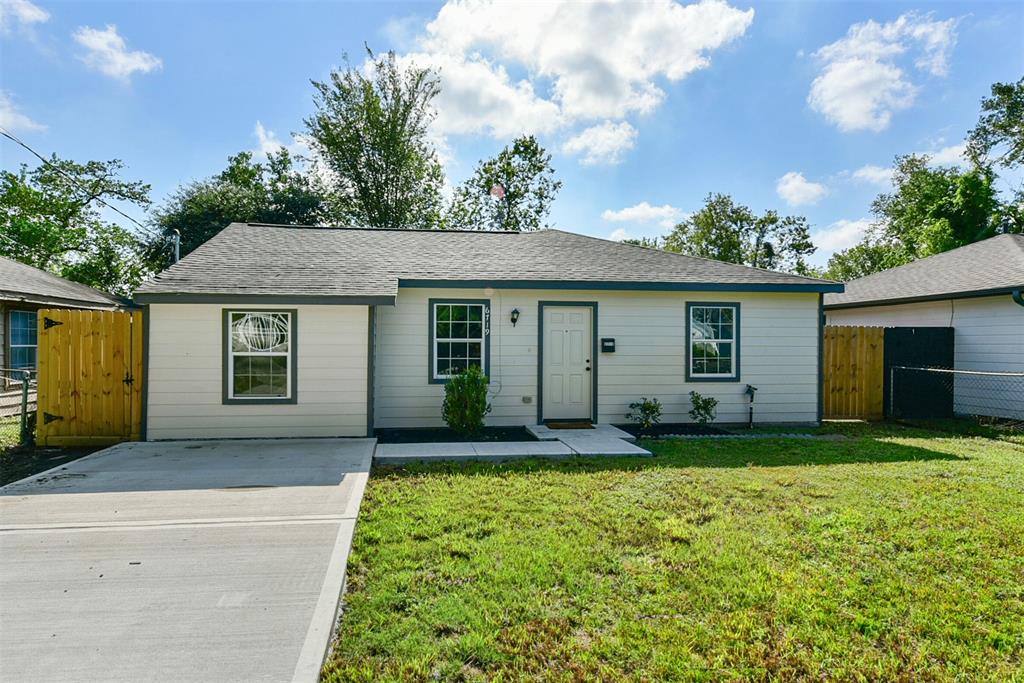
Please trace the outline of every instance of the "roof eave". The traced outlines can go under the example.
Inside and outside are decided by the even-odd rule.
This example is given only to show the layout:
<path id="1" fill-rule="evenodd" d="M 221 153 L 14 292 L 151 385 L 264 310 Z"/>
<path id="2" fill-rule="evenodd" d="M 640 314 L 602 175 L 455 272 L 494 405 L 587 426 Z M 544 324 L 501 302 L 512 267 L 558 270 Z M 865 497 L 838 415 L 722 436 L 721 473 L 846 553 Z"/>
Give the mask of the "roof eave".
<path id="1" fill-rule="evenodd" d="M 813 282 L 799 283 L 757 283 L 683 282 L 616 281 L 561 280 L 506 280 L 498 279 L 476 280 L 444 279 L 399 279 L 398 287 L 415 288 L 458 288 L 477 289 L 481 288 L 514 289 L 606 290 L 627 291 L 719 291 L 742 292 L 794 292 L 841 293 L 846 289 L 842 283 Z"/>
<path id="2" fill-rule="evenodd" d="M 316 295 L 240 293 L 185 293 L 163 292 L 139 292 L 134 296 L 134 301 L 141 304 L 201 304 L 264 305 L 272 304 L 277 305 L 395 305 L 395 295 Z"/>
<path id="3" fill-rule="evenodd" d="M 1015 291 L 1023 289 L 1024 285 L 1018 285 L 978 290 L 974 290 L 928 295 L 882 299 L 863 300 L 851 302 L 825 303 L 824 310 L 835 310 L 894 305 L 917 303 L 955 299 L 977 298 L 1007 294 L 1011 294 Z"/>

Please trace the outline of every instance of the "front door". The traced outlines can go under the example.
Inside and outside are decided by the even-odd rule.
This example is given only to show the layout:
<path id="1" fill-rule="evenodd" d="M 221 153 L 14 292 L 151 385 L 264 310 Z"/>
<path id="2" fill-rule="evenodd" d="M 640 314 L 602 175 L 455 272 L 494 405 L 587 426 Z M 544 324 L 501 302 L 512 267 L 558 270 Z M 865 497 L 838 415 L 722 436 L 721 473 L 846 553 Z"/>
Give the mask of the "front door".
<path id="1" fill-rule="evenodd" d="M 543 389 L 543 420 L 589 420 L 592 416 L 592 351 L 593 347 L 592 328 L 592 308 L 585 306 L 560 306 L 547 304 L 544 308 Z"/>

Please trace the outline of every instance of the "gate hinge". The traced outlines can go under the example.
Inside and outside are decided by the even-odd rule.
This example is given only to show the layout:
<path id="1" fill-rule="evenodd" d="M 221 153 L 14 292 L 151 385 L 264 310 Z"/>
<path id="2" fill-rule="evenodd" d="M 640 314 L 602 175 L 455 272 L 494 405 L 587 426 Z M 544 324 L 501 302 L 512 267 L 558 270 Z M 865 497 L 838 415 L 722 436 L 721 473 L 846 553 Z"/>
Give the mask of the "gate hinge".
<path id="1" fill-rule="evenodd" d="M 44 424 L 48 424 L 55 421 L 63 420 L 63 416 L 59 415 L 55 415 L 45 412 L 43 414 L 43 420 Z"/>
<path id="2" fill-rule="evenodd" d="M 52 327 L 64 324 L 63 321 L 54 320 L 48 317 L 44 317 L 44 329 L 48 329 Z"/>

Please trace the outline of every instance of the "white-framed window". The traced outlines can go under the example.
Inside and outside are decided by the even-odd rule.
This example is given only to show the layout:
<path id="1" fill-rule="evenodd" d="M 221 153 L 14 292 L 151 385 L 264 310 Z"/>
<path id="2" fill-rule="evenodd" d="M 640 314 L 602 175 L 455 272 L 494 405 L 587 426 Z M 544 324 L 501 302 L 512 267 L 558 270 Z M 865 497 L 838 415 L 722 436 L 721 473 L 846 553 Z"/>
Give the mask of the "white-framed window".
<path id="1" fill-rule="evenodd" d="M 687 305 L 688 355 L 687 380 L 718 380 L 722 381 L 739 380 L 739 304 L 719 304 L 691 303 Z"/>
<path id="2" fill-rule="evenodd" d="M 9 340 L 10 358 L 7 364 L 10 369 L 37 369 L 37 347 L 38 343 L 37 322 L 37 313 L 33 311 L 11 310 L 9 314 Z"/>
<path id="3" fill-rule="evenodd" d="M 477 366 L 487 373 L 487 343 L 489 304 L 485 301 L 432 301 L 431 305 L 431 381 L 442 382 L 471 366 Z"/>
<path id="4" fill-rule="evenodd" d="M 227 353 L 226 399 L 239 402 L 262 400 L 293 400 L 294 331 L 295 313 L 290 311 L 226 311 Z"/>

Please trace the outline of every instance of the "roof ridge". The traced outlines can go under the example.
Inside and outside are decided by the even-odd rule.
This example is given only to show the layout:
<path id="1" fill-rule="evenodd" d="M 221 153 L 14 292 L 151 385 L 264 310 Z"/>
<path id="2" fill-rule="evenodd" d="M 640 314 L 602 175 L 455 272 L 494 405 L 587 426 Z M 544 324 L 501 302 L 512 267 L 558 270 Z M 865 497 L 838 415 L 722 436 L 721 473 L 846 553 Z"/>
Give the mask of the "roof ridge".
<path id="1" fill-rule="evenodd" d="M 523 235 L 538 231 L 484 230 L 460 229 L 428 228 L 385 228 L 361 226 L 319 225 L 266 223 L 262 222 L 234 222 L 226 226 L 237 225 L 259 227 L 275 227 L 293 229 L 332 230 L 379 232 L 416 233 L 489 234 L 516 235 Z"/>

